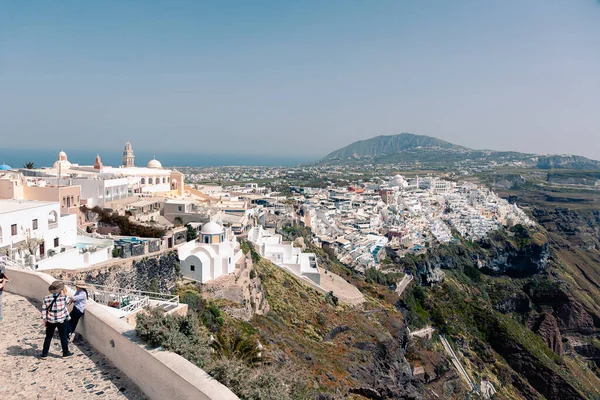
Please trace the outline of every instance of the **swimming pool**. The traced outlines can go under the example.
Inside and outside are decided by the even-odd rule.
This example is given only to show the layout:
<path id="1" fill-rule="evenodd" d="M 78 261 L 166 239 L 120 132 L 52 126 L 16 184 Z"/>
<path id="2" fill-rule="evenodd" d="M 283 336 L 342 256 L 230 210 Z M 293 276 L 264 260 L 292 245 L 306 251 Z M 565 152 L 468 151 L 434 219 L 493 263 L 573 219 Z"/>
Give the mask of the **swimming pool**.
<path id="1" fill-rule="evenodd" d="M 80 250 L 93 246 L 93 244 L 92 243 L 88 243 L 78 242 L 79 243 L 75 243 L 73 246 Z"/>

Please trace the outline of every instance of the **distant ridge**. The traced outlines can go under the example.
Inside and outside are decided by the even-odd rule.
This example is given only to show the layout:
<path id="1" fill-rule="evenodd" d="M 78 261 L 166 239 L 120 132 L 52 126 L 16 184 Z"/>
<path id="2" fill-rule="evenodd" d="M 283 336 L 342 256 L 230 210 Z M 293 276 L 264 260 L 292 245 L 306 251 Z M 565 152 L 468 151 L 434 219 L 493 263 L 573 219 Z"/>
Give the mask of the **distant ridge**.
<path id="1" fill-rule="evenodd" d="M 555 169 L 600 170 L 600 161 L 592 160 L 585 157 L 567 154 L 557 155 L 541 155 L 513 152 L 486 150 L 476 150 L 453 144 L 449 142 L 429 136 L 405 133 L 394 135 L 381 135 L 369 139 L 357 141 L 330 153 L 319 161 L 322 163 L 348 163 L 366 161 L 376 164 L 399 163 L 418 163 L 424 166 L 441 168 L 463 162 L 486 164 L 491 162 L 500 163 L 511 163 L 527 168 L 535 168 L 548 170 Z"/>
<path id="2" fill-rule="evenodd" d="M 341 160 L 353 158 L 374 157 L 393 154 L 412 149 L 419 148 L 442 149 L 462 151 L 468 151 L 469 149 L 448 142 L 440 139 L 424 135 L 417 135 L 409 133 L 402 133 L 395 135 L 382 135 L 370 139 L 358 141 L 333 152 L 324 157 L 322 161 L 335 160 Z"/>

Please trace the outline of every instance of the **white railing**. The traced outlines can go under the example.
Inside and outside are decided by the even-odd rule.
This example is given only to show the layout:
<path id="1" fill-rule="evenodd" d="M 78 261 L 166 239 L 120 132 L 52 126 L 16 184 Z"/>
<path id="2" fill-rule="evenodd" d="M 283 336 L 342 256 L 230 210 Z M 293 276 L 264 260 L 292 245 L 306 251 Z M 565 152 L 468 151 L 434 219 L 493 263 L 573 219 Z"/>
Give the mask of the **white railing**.
<path id="1" fill-rule="evenodd" d="M 23 263 L 18 262 L 6 257 L 4 257 L 0 263 L 4 263 L 5 266 L 11 268 L 23 269 L 28 270 L 32 270 L 32 268 L 23 264 Z"/>
<path id="2" fill-rule="evenodd" d="M 148 297 L 143 297 L 138 300 L 132 302 L 121 308 L 120 310 L 129 314 L 139 309 L 146 307 L 150 305 L 150 302 Z"/>
<path id="3" fill-rule="evenodd" d="M 160 293 L 143 291 L 132 289 L 92 284 L 86 284 L 89 289 L 88 291 L 91 298 L 98 303 L 106 305 L 123 311 L 126 315 L 134 312 L 142 308 L 150 305 L 150 301 L 155 301 L 172 308 L 179 306 L 179 296 L 175 295 Z M 75 286 L 75 282 L 65 282 L 66 285 Z"/>
<path id="4" fill-rule="evenodd" d="M 48 225 L 48 229 L 57 229 L 58 227 L 58 222 L 50 223 L 49 221 Z"/>

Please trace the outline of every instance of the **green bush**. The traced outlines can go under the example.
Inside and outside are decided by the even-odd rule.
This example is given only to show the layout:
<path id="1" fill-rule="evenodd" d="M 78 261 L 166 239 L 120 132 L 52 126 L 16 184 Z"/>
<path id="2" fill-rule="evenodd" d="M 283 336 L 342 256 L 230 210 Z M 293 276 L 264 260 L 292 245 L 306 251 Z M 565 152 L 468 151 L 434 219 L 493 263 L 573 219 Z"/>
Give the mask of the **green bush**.
<path id="1" fill-rule="evenodd" d="M 184 316 L 176 316 L 164 314 L 162 310 L 156 308 L 146 310 L 137 314 L 136 319 L 136 332 L 142 340 L 152 347 L 161 347 L 166 350 L 172 351 L 182 356 L 202 368 L 210 354 L 209 342 L 207 332 L 198 325 L 197 319 L 190 315 Z"/>
<path id="2" fill-rule="evenodd" d="M 219 332 L 224 323 L 224 319 L 221 310 L 214 304 L 204 299 L 200 293 L 192 290 L 188 290 L 180 294 L 180 301 L 183 303 L 188 305 L 188 313 L 198 317 L 204 326 L 211 332 Z"/>
<path id="3" fill-rule="evenodd" d="M 403 273 L 384 273 L 374 268 L 368 268 L 365 272 L 365 278 L 366 282 L 371 283 L 376 283 L 387 286 L 389 289 L 395 290 L 398 281 L 402 279 L 404 275 Z"/>
<path id="4" fill-rule="evenodd" d="M 250 336 L 243 336 L 237 332 L 229 336 L 223 332 L 220 332 L 211 344 L 212 349 L 214 350 L 217 357 L 232 359 L 234 358 L 242 361 L 250 365 L 260 362 L 258 343 L 256 339 Z"/>
<path id="5" fill-rule="evenodd" d="M 224 323 L 224 319 L 222 315 L 221 310 L 212 303 L 208 303 L 201 315 L 201 320 L 203 324 L 209 331 L 214 332 L 219 332 Z"/>
<path id="6" fill-rule="evenodd" d="M 303 400 L 309 398 L 313 398 L 306 391 L 305 387 L 292 379 L 299 374 L 292 371 L 287 371 L 283 368 L 275 366 L 261 366 L 257 368 L 250 367 L 242 361 L 237 359 L 231 359 L 222 358 L 214 360 L 208 368 L 208 373 L 235 393 L 241 400 Z"/>
<path id="7" fill-rule="evenodd" d="M 190 225 L 187 225 L 186 238 L 187 241 L 189 242 L 195 240 L 198 236 L 198 231 Z"/>

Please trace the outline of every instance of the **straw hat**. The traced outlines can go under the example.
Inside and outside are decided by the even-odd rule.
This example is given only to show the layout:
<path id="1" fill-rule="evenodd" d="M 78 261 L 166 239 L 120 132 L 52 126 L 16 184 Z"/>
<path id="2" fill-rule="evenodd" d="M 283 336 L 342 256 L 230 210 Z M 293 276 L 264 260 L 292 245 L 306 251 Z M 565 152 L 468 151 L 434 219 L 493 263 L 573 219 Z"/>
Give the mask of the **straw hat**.
<path id="1" fill-rule="evenodd" d="M 75 286 L 78 288 L 82 288 L 85 289 L 87 287 L 86 282 L 82 280 L 79 280 L 75 282 Z"/>
<path id="2" fill-rule="evenodd" d="M 57 281 L 52 282 L 48 289 L 52 294 L 60 293 L 63 289 L 64 288 L 64 284 L 60 281 L 56 280 Z"/>

